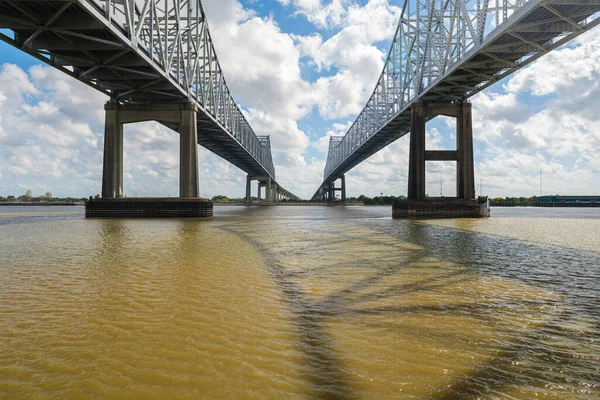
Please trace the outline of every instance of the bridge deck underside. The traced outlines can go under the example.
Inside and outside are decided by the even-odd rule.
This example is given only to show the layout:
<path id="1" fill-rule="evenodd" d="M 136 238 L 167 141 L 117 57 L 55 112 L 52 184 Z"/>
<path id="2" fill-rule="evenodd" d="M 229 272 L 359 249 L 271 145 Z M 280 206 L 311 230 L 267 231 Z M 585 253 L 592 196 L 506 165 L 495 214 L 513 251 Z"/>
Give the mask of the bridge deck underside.
<path id="1" fill-rule="evenodd" d="M 215 123 L 213 119 L 208 117 L 205 113 L 198 112 L 198 143 L 202 146 L 223 158 L 247 173 L 254 176 L 263 175 L 268 175 L 262 166 L 244 147 L 240 146 L 239 142 L 232 137 Z"/>
<path id="2" fill-rule="evenodd" d="M 508 21 L 489 33 L 482 45 L 466 54 L 459 62 L 449 68 L 448 72 L 427 89 L 419 97 L 408 104 L 390 120 L 384 122 L 380 128 L 353 151 L 350 156 L 340 162 L 324 180 L 335 180 L 358 164 L 388 145 L 408 133 L 410 129 L 410 106 L 417 101 L 435 103 L 463 101 L 526 65 L 585 31 L 580 23 L 592 16 L 596 17 L 592 22 L 588 22 L 587 28 L 594 26 L 600 21 L 596 13 L 600 12 L 600 0 L 551 0 L 544 2 L 531 0 L 520 9 L 516 11 L 513 19 Z M 317 198 L 322 189 L 322 185 L 312 198 Z M 550 5 L 552 10 L 544 7 Z"/>
<path id="3" fill-rule="evenodd" d="M 113 30 L 114 26 L 109 28 L 86 10 L 81 4 L 63 1 L 0 1 L 0 29 L 13 31 L 13 36 L 0 30 L 0 39 L 121 102 L 134 104 L 155 103 L 174 103 L 190 101 L 187 93 L 172 82 L 174 76 L 162 74 L 154 68 L 150 59 L 124 43 Z M 271 175 L 267 169 L 235 138 L 229 133 L 217 119 L 197 103 L 199 107 L 198 118 L 198 143 L 251 175 Z"/>

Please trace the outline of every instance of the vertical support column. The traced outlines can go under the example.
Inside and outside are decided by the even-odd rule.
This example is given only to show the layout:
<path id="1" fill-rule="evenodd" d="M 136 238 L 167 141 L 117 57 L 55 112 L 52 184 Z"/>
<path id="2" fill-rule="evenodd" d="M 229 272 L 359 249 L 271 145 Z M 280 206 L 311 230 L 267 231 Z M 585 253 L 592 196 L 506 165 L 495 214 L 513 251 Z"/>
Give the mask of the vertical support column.
<path id="1" fill-rule="evenodd" d="M 458 155 L 457 170 L 457 197 L 469 200 L 475 198 L 474 162 L 473 151 L 472 113 L 471 103 L 464 103 L 459 106 L 459 115 L 457 118 L 457 151 Z"/>
<path id="2" fill-rule="evenodd" d="M 342 175 L 341 180 L 341 199 L 342 203 L 345 203 L 346 201 L 346 192 L 345 179 L 345 175 Z"/>
<path id="3" fill-rule="evenodd" d="M 409 156 L 408 198 L 410 200 L 425 200 L 425 111 L 423 103 L 417 103 L 411 107 L 410 151 Z"/>
<path id="4" fill-rule="evenodd" d="M 257 197 L 257 198 L 260 203 L 261 200 L 261 196 L 262 192 L 261 194 L 262 185 L 260 181 L 258 182 Z"/>
<path id="5" fill-rule="evenodd" d="M 251 204 L 251 181 L 252 183 L 251 175 L 248 174 L 247 176 L 246 187 L 246 202 L 247 204 Z"/>
<path id="6" fill-rule="evenodd" d="M 265 192 L 266 192 L 265 196 L 265 200 L 269 202 L 273 201 L 272 196 L 272 184 L 271 179 L 272 178 L 268 177 L 266 183 L 266 188 Z"/>
<path id="7" fill-rule="evenodd" d="M 105 106 L 105 127 L 102 184 L 102 198 L 118 198 L 123 196 L 123 126 L 120 120 L 119 111 L 116 103 L 108 102 Z"/>
<path id="8" fill-rule="evenodd" d="M 331 202 L 335 200 L 335 192 L 334 187 L 335 189 L 334 183 L 333 181 L 329 183 L 328 190 L 329 194 L 328 195 L 328 200 Z"/>
<path id="9" fill-rule="evenodd" d="M 184 103 L 181 111 L 180 134 L 180 197 L 185 198 L 199 197 L 198 160 L 198 145 L 197 122 L 197 110 L 196 106 L 190 103 Z"/>

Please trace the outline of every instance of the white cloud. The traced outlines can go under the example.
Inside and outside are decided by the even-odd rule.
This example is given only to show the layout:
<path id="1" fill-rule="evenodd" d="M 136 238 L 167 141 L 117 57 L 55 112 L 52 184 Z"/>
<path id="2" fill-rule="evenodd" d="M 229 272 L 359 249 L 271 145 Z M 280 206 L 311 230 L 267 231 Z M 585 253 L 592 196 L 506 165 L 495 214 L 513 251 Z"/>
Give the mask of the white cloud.
<path id="1" fill-rule="evenodd" d="M 345 134 L 352 125 L 353 121 L 349 121 L 344 124 L 340 123 L 332 123 L 332 129 L 328 130 L 325 135 L 320 138 L 312 144 L 313 147 L 322 153 L 326 156 L 328 152 L 329 144 L 331 136 L 341 136 Z"/>
<path id="2" fill-rule="evenodd" d="M 298 50 L 303 57 L 308 57 L 318 71 L 327 71 L 334 67 L 339 70 L 334 76 L 321 76 L 314 85 L 316 103 L 321 116 L 327 119 L 345 118 L 357 114 L 367 101 L 383 68 L 386 51 L 378 48 L 375 44 L 381 41 L 390 39 L 395 31 L 399 15 L 399 9 L 389 4 L 388 0 L 371 0 L 363 5 L 351 1 L 334 26 L 342 26 L 341 30 L 325 41 L 319 33 L 305 36 L 294 35 Z M 320 27 L 320 20 L 316 16 L 318 12 L 303 6 L 303 2 L 294 2 L 295 6 L 312 22 Z"/>
<path id="3" fill-rule="evenodd" d="M 353 3 L 349 0 L 332 0 L 327 4 L 323 4 L 323 1 L 319 0 L 278 0 L 282 5 L 287 6 L 291 4 L 296 8 L 295 14 L 304 16 L 312 23 L 319 28 L 330 29 L 341 26 L 348 13 L 348 6 Z"/>
<path id="4" fill-rule="evenodd" d="M 536 96 L 544 96 L 565 89 L 569 91 L 575 86 L 585 88 L 585 83 L 595 81 L 600 71 L 600 37 L 596 29 L 583 34 L 568 47 L 553 51 L 534 63 L 529 67 L 516 72 L 505 85 L 505 89 L 511 93 L 530 92 Z"/>

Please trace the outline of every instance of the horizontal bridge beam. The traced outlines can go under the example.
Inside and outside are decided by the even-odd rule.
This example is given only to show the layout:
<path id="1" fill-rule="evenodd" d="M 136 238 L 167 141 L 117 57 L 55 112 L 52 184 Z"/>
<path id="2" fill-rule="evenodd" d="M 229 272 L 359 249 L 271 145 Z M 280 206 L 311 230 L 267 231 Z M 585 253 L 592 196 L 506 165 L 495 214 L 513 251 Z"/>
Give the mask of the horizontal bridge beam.
<path id="1" fill-rule="evenodd" d="M 459 161 L 459 155 L 457 151 L 453 150 L 425 150 L 425 161 Z"/>

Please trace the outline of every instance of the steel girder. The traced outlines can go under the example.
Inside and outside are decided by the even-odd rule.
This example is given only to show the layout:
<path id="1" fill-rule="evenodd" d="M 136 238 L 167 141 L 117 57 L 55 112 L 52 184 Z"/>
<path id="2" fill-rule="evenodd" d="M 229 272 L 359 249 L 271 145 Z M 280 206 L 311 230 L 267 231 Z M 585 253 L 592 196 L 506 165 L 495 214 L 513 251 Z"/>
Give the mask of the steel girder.
<path id="1" fill-rule="evenodd" d="M 398 26 L 385 65 L 369 100 L 344 137 L 330 140 L 323 184 L 336 179 L 361 162 L 408 132 L 410 124 L 409 107 L 416 102 L 462 102 L 487 87 L 593 27 L 599 23 L 600 0 L 405 0 Z M 320 187 L 314 195 L 315 200 L 322 191 Z"/>
<path id="2" fill-rule="evenodd" d="M 279 186 L 278 186 L 276 190 L 278 191 L 276 192 L 286 197 L 290 200 L 300 200 L 300 198 L 287 190 Z"/>
<path id="3" fill-rule="evenodd" d="M 191 101 L 199 106 L 199 143 L 249 173 L 256 175 L 268 175 L 275 179 L 269 137 L 257 137 L 235 100 L 226 82 L 215 51 L 203 8 L 200 0 L 0 0 L 0 29 L 12 30 L 13 37 L 0 32 L 0 39 L 57 68 L 122 103 L 168 103 Z"/>

